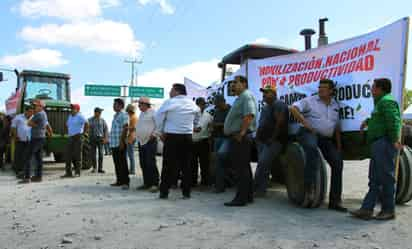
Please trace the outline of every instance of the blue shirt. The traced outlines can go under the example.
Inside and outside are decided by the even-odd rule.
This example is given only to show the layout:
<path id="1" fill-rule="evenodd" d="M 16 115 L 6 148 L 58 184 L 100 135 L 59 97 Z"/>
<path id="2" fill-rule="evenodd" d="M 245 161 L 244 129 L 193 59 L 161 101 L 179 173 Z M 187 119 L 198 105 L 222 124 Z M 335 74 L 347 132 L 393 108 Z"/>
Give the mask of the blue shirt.
<path id="1" fill-rule="evenodd" d="M 32 127 L 31 132 L 31 138 L 35 138 L 33 139 L 40 138 L 45 138 L 46 136 L 46 125 L 48 124 L 48 120 L 47 115 L 44 111 L 40 111 L 32 116 L 31 121 L 35 123 L 36 126 Z"/>
<path id="2" fill-rule="evenodd" d="M 124 112 L 119 112 L 114 115 L 113 121 L 112 119 L 112 124 L 109 136 L 109 144 L 111 148 L 119 147 L 120 145 L 120 141 L 124 126 L 128 124 L 128 115 Z"/>
<path id="3" fill-rule="evenodd" d="M 84 130 L 84 124 L 87 122 L 85 118 L 82 114 L 78 113 L 73 116 L 74 115 L 70 115 L 68 119 L 66 124 L 68 129 L 68 134 L 69 136 L 73 136 L 78 134 L 82 134 Z"/>

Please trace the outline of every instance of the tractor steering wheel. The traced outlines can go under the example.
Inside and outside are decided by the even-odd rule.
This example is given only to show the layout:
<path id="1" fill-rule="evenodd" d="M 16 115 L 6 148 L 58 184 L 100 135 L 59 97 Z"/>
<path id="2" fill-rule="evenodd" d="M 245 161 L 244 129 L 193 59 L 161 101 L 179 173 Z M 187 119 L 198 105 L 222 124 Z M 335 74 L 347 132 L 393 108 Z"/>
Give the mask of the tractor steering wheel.
<path id="1" fill-rule="evenodd" d="M 41 96 L 42 95 L 49 97 L 47 96 L 49 95 L 53 92 L 49 89 L 39 89 L 38 92 Z"/>

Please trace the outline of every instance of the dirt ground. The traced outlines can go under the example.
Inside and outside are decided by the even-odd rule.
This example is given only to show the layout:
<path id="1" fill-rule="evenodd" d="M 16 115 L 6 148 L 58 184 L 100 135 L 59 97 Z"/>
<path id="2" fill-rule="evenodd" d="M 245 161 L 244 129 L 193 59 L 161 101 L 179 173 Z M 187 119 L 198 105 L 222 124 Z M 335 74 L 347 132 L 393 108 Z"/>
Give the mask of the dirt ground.
<path id="1" fill-rule="evenodd" d="M 238 248 L 272 248 L 276 249 L 287 248 L 390 248 L 403 249 L 412 248 L 412 208 L 407 205 L 397 207 L 397 220 L 384 222 L 355 220 L 348 215 L 328 210 L 325 205 L 318 209 L 302 209 L 291 204 L 288 200 L 284 186 L 276 186 L 271 189 L 268 198 L 258 199 L 251 205 L 239 208 L 225 207 L 223 203 L 232 199 L 234 189 L 220 195 L 195 189 L 190 200 L 181 200 L 181 191 L 172 190 L 168 200 L 160 200 L 156 194 L 134 190 L 142 181 L 141 176 L 134 176 L 131 180 L 131 190 L 123 190 L 108 186 L 114 179 L 111 157 L 105 157 L 105 176 L 84 172 L 80 178 L 68 179 L 58 179 L 63 172 L 63 164 L 48 164 L 45 179 L 42 183 L 33 183 L 29 185 L 17 185 L 15 177 L 8 171 L 0 173 L 0 249 L 23 248 L 34 249 L 61 248 L 154 249 L 166 248 L 215 249 Z M 344 177 L 344 205 L 352 209 L 358 208 L 367 188 L 367 161 L 345 162 Z"/>

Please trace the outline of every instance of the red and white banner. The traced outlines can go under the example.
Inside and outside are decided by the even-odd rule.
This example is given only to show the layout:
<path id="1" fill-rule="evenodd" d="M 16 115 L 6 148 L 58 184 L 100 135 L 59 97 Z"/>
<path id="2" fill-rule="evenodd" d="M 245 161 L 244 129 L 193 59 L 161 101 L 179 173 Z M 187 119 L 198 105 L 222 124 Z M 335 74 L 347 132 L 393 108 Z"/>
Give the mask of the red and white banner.
<path id="1" fill-rule="evenodd" d="M 373 109 L 373 99 L 371 93 L 371 87 L 374 79 L 383 77 L 388 78 L 392 81 L 392 93 L 401 104 L 404 76 L 404 63 L 406 63 L 406 48 L 408 40 L 407 33 L 409 22 L 407 17 L 373 32 L 361 36 L 302 52 L 288 55 L 248 61 L 248 73 L 249 87 L 261 104 L 261 94 L 258 89 L 266 84 L 276 85 L 278 97 L 289 105 L 302 98 L 317 93 L 319 80 L 323 78 L 329 78 L 336 82 L 336 98 L 340 105 L 340 116 L 343 131 L 354 131 L 359 130 L 360 123 L 369 116 Z"/>
<path id="2" fill-rule="evenodd" d="M 20 98 L 21 93 L 21 89 L 18 90 L 18 91 L 9 98 L 7 99 L 6 104 L 6 114 L 8 115 L 12 115 L 16 113 L 17 111 L 18 105 L 18 101 Z"/>

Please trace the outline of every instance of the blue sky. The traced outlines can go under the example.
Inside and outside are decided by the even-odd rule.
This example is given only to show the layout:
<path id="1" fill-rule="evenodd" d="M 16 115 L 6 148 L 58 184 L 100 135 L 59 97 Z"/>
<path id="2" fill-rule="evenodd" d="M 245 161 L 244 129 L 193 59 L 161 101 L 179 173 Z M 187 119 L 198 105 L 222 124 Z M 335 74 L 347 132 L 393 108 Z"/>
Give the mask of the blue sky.
<path id="1" fill-rule="evenodd" d="M 24 69 L 36 69 L 68 73 L 72 75 L 72 101 L 82 104 L 82 112 L 87 116 L 91 115 L 94 106 L 103 106 L 106 110 L 104 117 L 110 121 L 112 115 L 110 98 L 83 97 L 83 85 L 89 82 L 107 84 L 128 84 L 130 77 L 130 65 L 123 63 L 125 58 L 137 57 L 144 62 L 138 66 L 138 84 L 145 86 L 164 86 L 166 94 L 171 83 L 178 81 L 182 82 L 185 76 L 199 83 L 206 85 L 220 78 L 220 74 L 216 64 L 227 53 L 245 44 L 257 41 L 273 45 L 278 45 L 303 50 L 303 40 L 298 34 L 302 28 L 317 28 L 318 17 L 329 17 L 326 29 L 330 43 L 366 33 L 404 17 L 412 15 L 412 2 L 407 0 L 379 1 L 285 1 L 261 0 L 251 1 L 239 0 L 71 0 L 1 0 L 0 5 L 1 14 L 0 18 L 2 38 L 0 42 L 0 67 Z M 11 74 L 5 74 L 9 81 L 0 83 L 0 110 L 4 109 L 3 104 L 15 86 L 15 77 Z M 412 59 L 409 54 L 409 76 L 407 87 L 412 89 Z"/>

